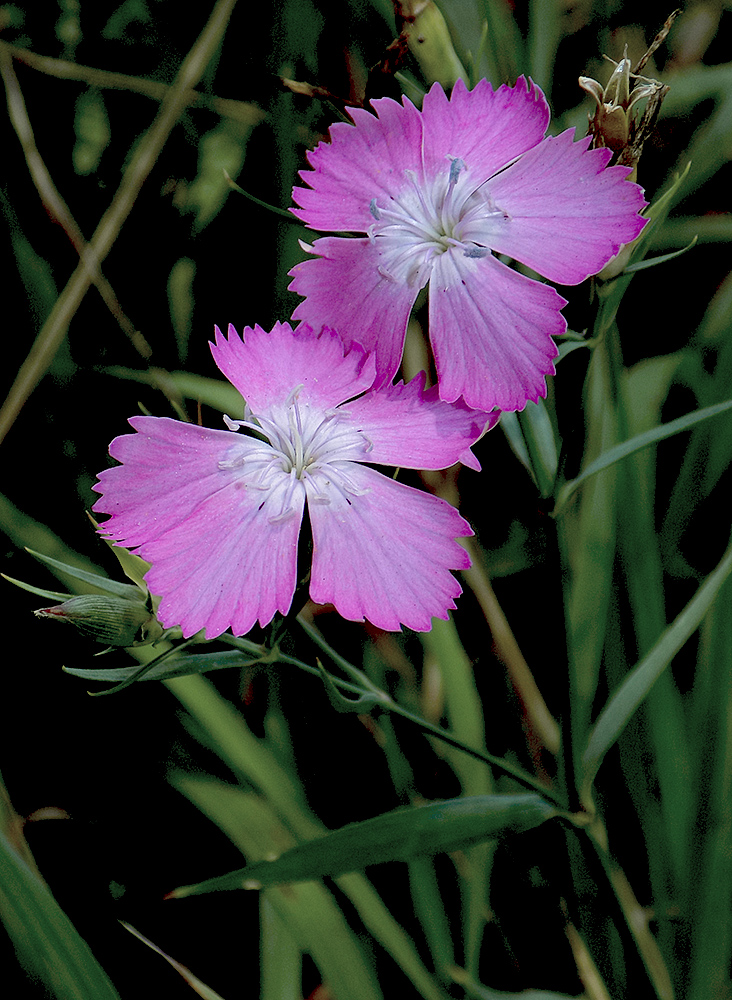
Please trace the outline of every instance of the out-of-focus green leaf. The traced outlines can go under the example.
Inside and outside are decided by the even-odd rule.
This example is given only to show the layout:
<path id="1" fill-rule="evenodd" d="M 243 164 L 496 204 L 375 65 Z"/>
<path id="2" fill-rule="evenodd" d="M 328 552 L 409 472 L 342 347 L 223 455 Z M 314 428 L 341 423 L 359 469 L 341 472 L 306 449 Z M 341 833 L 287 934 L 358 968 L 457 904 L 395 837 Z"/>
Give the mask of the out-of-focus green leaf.
<path id="1" fill-rule="evenodd" d="M 672 196 L 673 205 L 696 190 L 704 183 L 715 175 L 728 161 L 728 148 L 729 138 L 732 133 L 732 98 L 729 91 L 717 103 L 715 109 L 696 132 L 690 144 L 684 151 L 680 160 L 684 163 L 688 162 L 690 167 L 684 189 L 677 189 Z"/>
<path id="2" fill-rule="evenodd" d="M 72 160 L 76 174 L 85 175 L 94 173 L 99 165 L 102 156 L 111 139 L 110 126 L 102 94 L 96 88 L 90 88 L 79 96 L 76 103 L 74 125 L 76 140 L 72 153 Z"/>
<path id="3" fill-rule="evenodd" d="M 435 620 L 431 631 L 421 635 L 426 655 L 434 661 L 440 673 L 445 700 L 445 707 L 449 728 L 465 744 L 483 752 L 487 750 L 485 736 L 485 719 L 472 664 L 461 643 L 455 623 L 451 616 L 447 621 Z M 461 894 L 463 903 L 464 962 L 469 971 L 477 973 L 483 930 L 489 906 L 488 894 L 494 845 L 488 842 L 471 846 L 465 853 L 465 862 L 461 872 Z M 482 762 L 450 747 L 445 747 L 447 757 L 460 781 L 463 794 L 467 796 L 489 795 L 494 789 L 491 770 Z M 423 908 L 434 911 L 433 939 L 446 964 L 452 943 L 445 935 L 440 918 L 444 913 L 444 903 L 440 912 L 437 901 L 430 901 L 430 892 L 434 878 L 432 863 L 426 861 L 410 875 L 414 883 L 419 878 L 425 897 Z"/>
<path id="4" fill-rule="evenodd" d="M 330 891 L 323 884 L 310 883 L 267 890 L 267 897 L 287 925 L 302 951 L 310 954 L 337 1000 L 380 1000 L 381 994 L 373 972 L 357 936 L 350 928 Z M 262 858 L 293 843 L 292 835 L 267 802 L 260 796 L 212 779 L 173 774 L 173 784 L 216 823 L 247 857 Z M 258 947 L 255 939 L 250 943 L 253 951 Z"/>
<path id="5" fill-rule="evenodd" d="M 237 177 L 243 166 L 247 141 L 252 127 L 231 119 L 222 119 L 219 124 L 202 138 L 199 145 L 199 160 L 197 176 L 187 188 L 178 203 L 180 210 L 194 213 L 194 228 L 200 232 L 220 211 L 230 191 L 227 176 Z"/>
<path id="6" fill-rule="evenodd" d="M 193 283 L 196 272 L 196 264 L 190 257 L 181 257 L 176 261 L 169 274 L 167 287 L 170 316 L 178 347 L 178 357 L 180 361 L 184 362 L 188 352 L 188 345 L 191 333 L 195 300 L 193 290 Z"/>
<path id="7" fill-rule="evenodd" d="M 269 748 L 251 732 L 236 709 L 222 698 L 206 678 L 194 675 L 165 682 L 200 726 L 221 759 L 244 781 L 261 790 L 269 805 L 299 839 L 307 840 L 323 835 L 324 828 L 309 810 L 302 787 L 296 777 L 285 769 Z M 446 1000 L 444 994 L 424 965 L 412 941 L 393 917 L 370 882 L 358 872 L 339 877 L 336 881 L 339 888 L 351 901 L 365 927 L 389 954 L 425 1000 Z M 146 647 L 135 653 L 144 658 Z"/>
<path id="8" fill-rule="evenodd" d="M 48 888 L 16 850 L 4 831 L 0 829 L 0 917 L 11 939 L 20 960 L 32 976 L 40 978 L 52 995 L 60 1000 L 119 1000 L 119 995 L 87 945 L 56 901 Z"/>
<path id="9" fill-rule="evenodd" d="M 507 5 L 490 0 L 480 0 L 476 5 L 478 14 L 484 21 L 480 33 L 468 22 L 461 33 L 463 48 L 474 55 L 471 78 L 473 86 L 484 76 L 496 87 L 502 83 L 516 79 L 526 61 L 524 42 L 513 12 Z M 458 24 L 458 14 L 466 5 L 455 5 L 457 9 L 455 13 L 450 12 L 452 22 Z"/>
<path id="10" fill-rule="evenodd" d="M 719 992 L 719 984 L 728 982 L 729 958 L 732 942 L 732 926 L 726 917 L 729 900 L 732 896 L 732 867 L 728 864 L 732 810 L 732 621 L 729 610 L 732 599 L 732 583 L 728 579 L 702 624 L 697 667 L 693 692 L 690 731 L 695 734 L 695 772 L 686 777 L 698 799 L 693 840 L 689 847 L 693 857 L 693 868 L 685 900 L 680 901 L 688 915 L 691 943 L 688 953 L 688 988 L 685 995 L 689 1000 L 705 1000 Z"/>
<path id="11" fill-rule="evenodd" d="M 462 969 L 454 968 L 451 973 L 452 977 L 465 991 L 468 997 L 477 1000 L 575 1000 L 568 995 L 544 990 L 526 990 L 519 993 L 511 993 L 493 990 L 477 982 Z M 599 995 L 595 994 L 599 999 Z"/>
<path id="12" fill-rule="evenodd" d="M 565 483 L 558 494 L 554 512 L 555 517 L 559 515 L 574 492 L 585 480 L 630 455 L 648 446 L 687 430 L 703 421 L 732 409 L 732 399 L 690 413 L 640 434 L 609 449 L 588 465 L 576 478 Z"/>
<path id="13" fill-rule="evenodd" d="M 77 567 L 82 567 L 93 573 L 97 568 L 94 563 L 86 557 L 72 550 L 45 525 L 34 520 L 10 502 L 6 496 L 0 494 L 0 524 L 4 533 L 18 546 L 52 553 Z M 90 592 L 92 588 L 88 585 L 81 585 L 77 590 L 72 584 L 72 577 L 56 572 L 63 584 L 76 593 Z"/>
<path id="14" fill-rule="evenodd" d="M 592 729 L 583 758 L 585 789 L 591 784 L 606 753 L 618 738 L 630 718 L 644 699 L 660 674 L 669 666 L 678 651 L 696 630 L 732 569 L 732 544 L 714 571 L 710 574 L 689 603 L 663 634 L 650 652 L 634 667 L 620 686 L 609 698 Z"/>
<path id="15" fill-rule="evenodd" d="M 663 226 L 653 234 L 652 248 L 664 250 L 673 247 L 683 247 L 689 244 L 693 238 L 697 238 L 700 244 L 732 242 L 732 213 L 707 216 L 679 216 L 666 220 Z"/>
<path id="16" fill-rule="evenodd" d="M 260 899 L 260 1000 L 302 1000 L 302 955 L 301 950 L 287 922 L 274 905 L 267 893 L 262 893 Z"/>
<path id="17" fill-rule="evenodd" d="M 286 0 L 274 8 L 279 15 L 279 23 L 275 29 L 276 48 L 273 56 L 278 62 L 282 59 L 290 61 L 294 59 L 302 59 L 310 73 L 317 73 L 317 48 L 319 38 L 325 26 L 325 19 L 320 9 L 310 0 Z"/>
<path id="18" fill-rule="evenodd" d="M 139 24 L 144 26 L 150 24 L 152 20 L 146 0 L 124 0 L 109 18 L 102 32 L 102 38 L 130 42 L 133 38 L 129 32 L 130 25 Z M 150 43 L 154 36 L 150 35 Z"/>
<path id="19" fill-rule="evenodd" d="M 551 93 L 554 64 L 558 47 L 562 36 L 562 17 L 564 13 L 564 5 L 556 0 L 531 0 L 529 7 L 529 31 L 528 46 L 530 73 L 531 79 L 541 87 L 547 94 Z"/>
<path id="20" fill-rule="evenodd" d="M 531 793 L 516 795 L 495 795 L 466 797 L 397 810 L 359 823 L 350 824 L 315 840 L 295 846 L 275 860 L 251 864 L 242 869 L 193 885 L 177 888 L 171 895 L 177 898 L 210 891 L 264 887 L 325 877 L 333 877 L 374 864 L 448 851 L 498 836 L 530 830 L 558 814 L 557 810 L 538 795 Z"/>
<path id="21" fill-rule="evenodd" d="M 241 395 L 230 382 L 183 372 L 158 372 L 154 370 L 146 372 L 118 367 L 106 369 L 113 376 L 138 382 L 158 388 L 169 387 L 180 396 L 202 403 L 238 419 L 244 408 L 244 403 Z"/>

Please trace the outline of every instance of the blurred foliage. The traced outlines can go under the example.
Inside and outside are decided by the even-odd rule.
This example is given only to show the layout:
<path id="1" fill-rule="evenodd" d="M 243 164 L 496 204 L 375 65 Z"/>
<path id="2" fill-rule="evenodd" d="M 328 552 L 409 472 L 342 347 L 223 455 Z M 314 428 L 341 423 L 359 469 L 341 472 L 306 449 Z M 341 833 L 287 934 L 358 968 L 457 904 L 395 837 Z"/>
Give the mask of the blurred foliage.
<path id="1" fill-rule="evenodd" d="M 459 499 L 477 535 L 454 623 L 438 623 L 431 634 L 397 636 L 342 622 L 326 611 L 315 632 L 285 631 L 278 661 L 261 654 L 263 637 L 222 642 L 157 661 L 146 678 L 162 681 L 90 700 L 69 665 L 98 692 L 100 679 L 124 685 L 138 669 L 174 649 L 175 635 L 157 646 L 110 653 L 90 681 L 95 646 L 71 630 L 32 617 L 37 598 L 3 583 L 8 650 L 0 763 L 13 807 L 3 807 L 3 982 L 10 996 L 44 996 L 52 965 L 67 982 L 49 986 L 56 996 L 260 994 L 261 1000 L 583 996 L 732 997 L 731 690 L 729 557 L 732 417 L 720 408 L 732 395 L 732 8 L 723 0 L 690 0 L 642 73 L 670 86 L 639 165 L 638 178 L 659 217 L 643 248 L 647 258 L 687 248 L 688 253 L 614 280 L 561 290 L 574 340 L 568 342 L 546 401 L 506 421 L 476 447 L 485 472 L 427 484 Z M 433 80 L 488 77 L 495 85 L 530 74 L 545 89 L 554 113 L 552 129 L 585 132 L 594 102 L 576 83 L 581 74 L 605 84 L 625 48 L 638 61 L 672 9 L 628 0 L 439 0 L 411 5 L 386 0 L 290 0 L 256 10 L 233 0 L 185 10 L 171 0 L 85 0 L 0 5 L 0 63 L 9 111 L 1 118 L 0 218 L 5 329 L 2 485 L 3 569 L 42 592 L 56 592 L 54 581 L 22 552 L 24 545 L 95 576 L 120 580 L 120 566 L 94 534 L 84 514 L 110 441 L 139 410 L 217 425 L 238 403 L 217 377 L 206 342 L 217 324 L 261 325 L 287 318 L 296 304 L 286 277 L 309 233 L 292 221 L 236 193 L 222 171 L 260 202 L 286 210 L 305 155 L 349 105 L 404 92 L 416 101 Z M 200 882 L 323 837 L 326 831 L 427 801 L 543 793 L 562 816 L 521 834 L 327 880 L 162 902 L 171 889 Z M 316 667 L 324 658 L 344 700 L 372 695 L 370 714 L 335 713 Z M 120 931 L 121 917 L 157 943 L 159 954 Z M 185 981 L 160 959 L 173 955 L 202 979 Z M 79 585 L 79 572 L 62 576 L 64 589 Z"/>

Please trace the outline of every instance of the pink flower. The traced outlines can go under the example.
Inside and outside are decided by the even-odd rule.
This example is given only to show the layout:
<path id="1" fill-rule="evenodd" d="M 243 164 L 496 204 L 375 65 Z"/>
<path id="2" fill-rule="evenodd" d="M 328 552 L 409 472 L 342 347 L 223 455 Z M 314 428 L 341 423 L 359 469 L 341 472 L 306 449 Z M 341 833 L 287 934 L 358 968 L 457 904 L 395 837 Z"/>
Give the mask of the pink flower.
<path id="1" fill-rule="evenodd" d="M 471 92 L 458 80 L 449 101 L 437 83 L 425 97 L 421 113 L 406 97 L 401 104 L 387 98 L 372 102 L 378 117 L 363 110 L 352 110 L 355 125 L 333 124 L 330 143 L 321 143 L 308 157 L 313 169 L 299 174 L 310 188 L 295 187 L 296 215 L 314 230 L 361 233 L 365 236 L 317 238 L 311 251 L 318 256 L 294 267 L 290 288 L 307 298 L 296 307 L 293 317 L 334 327 L 376 354 L 377 387 L 389 381 L 399 368 L 408 318 L 419 291 L 429 283 L 429 329 L 442 400 L 464 399 L 471 408 L 516 410 L 546 394 L 545 375 L 553 373 L 557 348 L 551 338 L 567 331 L 560 309 L 567 303 L 553 288 L 506 266 L 496 255 L 507 254 L 554 282 L 572 285 L 599 271 L 620 248 L 638 235 L 646 221 L 637 214 L 645 203 L 640 187 L 624 180 L 631 168 L 606 165 L 612 154 L 609 149 L 589 149 L 590 137 L 573 142 L 573 130 L 544 138 L 551 114 L 541 90 L 521 77 L 514 88 L 502 86 L 496 91 L 483 79 Z"/>
<path id="2" fill-rule="evenodd" d="M 269 335 L 258 326 L 246 329 L 242 340 L 230 326 L 227 340 L 217 328 L 212 350 L 217 366 L 247 400 L 243 420 L 224 419 L 229 430 L 213 430 L 167 418 L 136 416 L 129 421 L 136 433 L 115 438 L 109 453 L 122 464 L 100 473 L 94 510 L 112 515 L 100 530 L 153 564 L 145 579 L 151 592 L 162 597 L 157 616 L 166 627 L 180 625 L 186 638 L 204 628 L 209 639 L 230 628 L 238 636 L 290 609 L 296 585 L 298 540 L 306 499 L 314 544 L 309 594 L 316 603 L 333 603 L 343 617 L 397 631 L 401 624 L 417 630 L 430 630 L 432 617 L 446 618 L 462 588 L 449 570 L 467 568 L 471 561 L 455 539 L 473 532 L 456 510 L 439 498 L 401 484 L 360 463 L 440 470 L 460 461 L 477 471 L 480 467 L 470 448 L 485 430 L 486 414 L 441 402 L 435 390 L 425 390 L 423 378 L 369 392 L 375 377 L 374 360 L 356 345 L 345 355 L 342 341 L 333 332 L 277 323 Z"/>

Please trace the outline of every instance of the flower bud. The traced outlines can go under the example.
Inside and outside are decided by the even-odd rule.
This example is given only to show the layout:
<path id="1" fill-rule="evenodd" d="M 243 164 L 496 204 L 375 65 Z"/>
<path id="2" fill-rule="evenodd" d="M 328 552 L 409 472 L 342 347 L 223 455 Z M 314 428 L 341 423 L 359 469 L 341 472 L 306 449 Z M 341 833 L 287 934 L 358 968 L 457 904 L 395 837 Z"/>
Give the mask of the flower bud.
<path id="1" fill-rule="evenodd" d="M 626 46 L 623 57 L 615 66 L 605 89 L 596 81 L 587 77 L 579 77 L 579 85 L 594 97 L 597 105 L 594 115 L 589 116 L 589 132 L 593 137 L 593 147 L 607 147 L 613 151 L 616 163 L 630 166 L 634 169 L 627 179 L 636 180 L 636 169 L 644 144 L 654 127 L 661 104 L 669 88 L 658 81 L 644 78 L 632 72 Z M 638 120 L 633 109 L 636 104 L 646 98 L 648 103 L 642 116 Z M 631 76 L 635 82 L 631 85 Z"/>
<path id="2" fill-rule="evenodd" d="M 73 624 L 84 634 L 108 646 L 124 647 L 141 645 L 155 641 L 162 633 L 162 628 L 150 610 L 143 602 L 105 595 L 83 595 L 72 597 L 60 605 L 34 611 L 37 617 L 46 617 Z"/>

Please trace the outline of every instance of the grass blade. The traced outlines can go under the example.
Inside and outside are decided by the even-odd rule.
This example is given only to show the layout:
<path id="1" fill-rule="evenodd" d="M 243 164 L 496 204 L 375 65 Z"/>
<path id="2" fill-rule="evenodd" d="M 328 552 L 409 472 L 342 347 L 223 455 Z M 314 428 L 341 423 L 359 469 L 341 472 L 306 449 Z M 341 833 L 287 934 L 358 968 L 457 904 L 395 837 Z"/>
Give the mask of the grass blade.
<path id="1" fill-rule="evenodd" d="M 732 569 L 732 545 L 730 545 L 716 569 L 710 574 L 692 599 L 665 632 L 649 653 L 628 675 L 603 708 L 591 732 L 583 759 L 585 789 L 591 784 L 606 753 L 616 741 L 630 718 L 644 699 L 657 679 L 672 661 L 676 654 L 698 627 Z"/>

